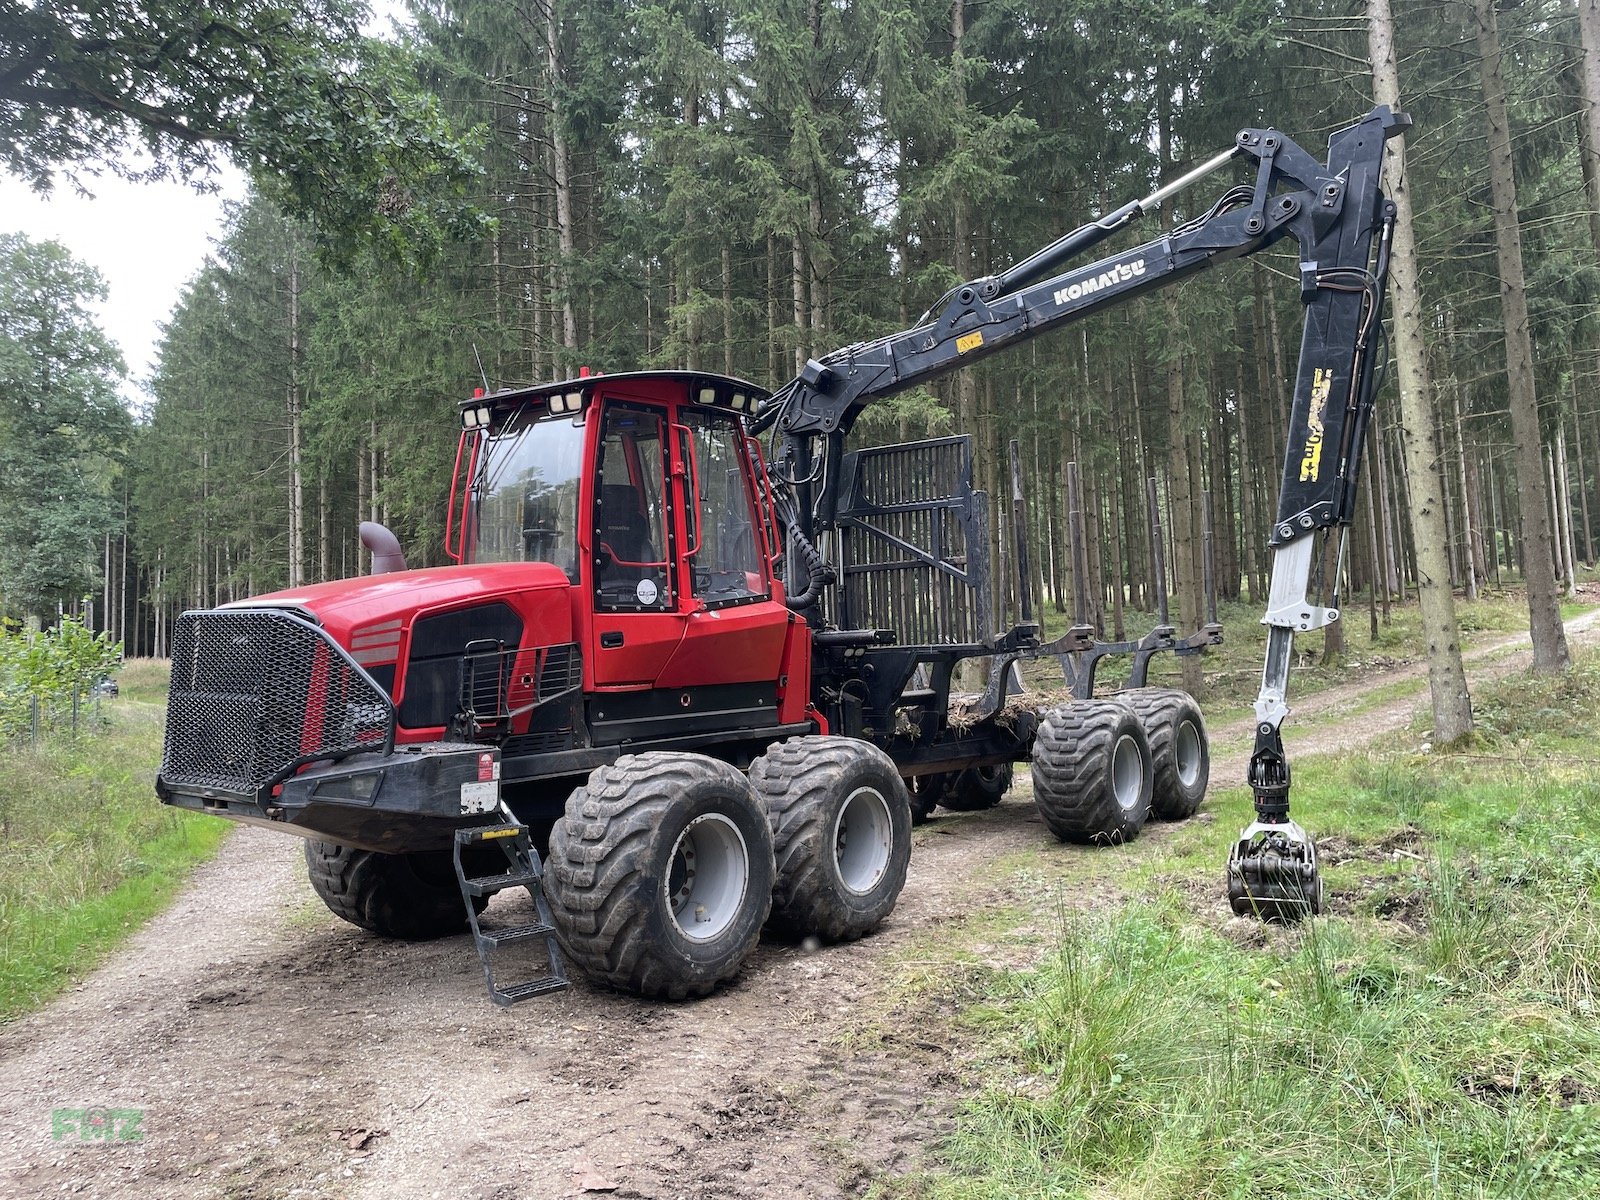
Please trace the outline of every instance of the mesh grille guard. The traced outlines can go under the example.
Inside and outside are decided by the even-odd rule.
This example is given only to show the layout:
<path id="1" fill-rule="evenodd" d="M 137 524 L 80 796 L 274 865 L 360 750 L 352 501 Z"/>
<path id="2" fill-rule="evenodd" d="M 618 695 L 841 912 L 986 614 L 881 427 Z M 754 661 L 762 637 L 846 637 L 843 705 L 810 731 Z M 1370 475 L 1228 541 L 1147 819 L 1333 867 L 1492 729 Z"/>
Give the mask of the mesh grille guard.
<path id="1" fill-rule="evenodd" d="M 304 763 L 339 759 L 362 751 L 392 751 L 396 717 L 390 697 L 322 629 L 289 611 L 262 608 L 190 611 L 178 618 L 173 637 L 172 671 L 160 782 L 168 788 L 261 799 Z"/>

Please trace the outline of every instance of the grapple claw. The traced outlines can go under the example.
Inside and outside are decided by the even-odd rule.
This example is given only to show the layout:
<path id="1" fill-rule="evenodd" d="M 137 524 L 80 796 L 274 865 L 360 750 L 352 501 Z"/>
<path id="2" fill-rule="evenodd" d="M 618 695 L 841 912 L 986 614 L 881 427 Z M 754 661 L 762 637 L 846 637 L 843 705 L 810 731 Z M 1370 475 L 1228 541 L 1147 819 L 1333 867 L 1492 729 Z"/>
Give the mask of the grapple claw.
<path id="1" fill-rule="evenodd" d="M 1236 915 L 1253 916 L 1271 923 L 1295 923 L 1321 911 L 1323 892 L 1315 841 L 1293 821 L 1266 823 L 1256 822 L 1246 828 L 1230 852 L 1227 868 L 1229 904 Z"/>

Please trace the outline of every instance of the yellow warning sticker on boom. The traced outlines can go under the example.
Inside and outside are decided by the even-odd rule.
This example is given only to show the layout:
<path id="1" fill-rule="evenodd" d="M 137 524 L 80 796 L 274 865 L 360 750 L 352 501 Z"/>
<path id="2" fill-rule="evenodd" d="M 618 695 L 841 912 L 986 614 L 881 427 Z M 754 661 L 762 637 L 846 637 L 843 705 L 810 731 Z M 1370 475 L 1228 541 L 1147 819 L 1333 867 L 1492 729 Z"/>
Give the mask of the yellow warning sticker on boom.
<path id="1" fill-rule="evenodd" d="M 981 331 L 974 331 L 957 337 L 956 347 L 958 354 L 964 354 L 982 346 L 984 339 Z"/>
<path id="2" fill-rule="evenodd" d="M 1331 389 L 1332 373 L 1328 368 L 1317 368 L 1314 372 L 1307 423 L 1307 437 L 1302 458 L 1299 478 L 1301 482 L 1314 482 L 1319 479 L 1324 433 L 1323 417 Z"/>

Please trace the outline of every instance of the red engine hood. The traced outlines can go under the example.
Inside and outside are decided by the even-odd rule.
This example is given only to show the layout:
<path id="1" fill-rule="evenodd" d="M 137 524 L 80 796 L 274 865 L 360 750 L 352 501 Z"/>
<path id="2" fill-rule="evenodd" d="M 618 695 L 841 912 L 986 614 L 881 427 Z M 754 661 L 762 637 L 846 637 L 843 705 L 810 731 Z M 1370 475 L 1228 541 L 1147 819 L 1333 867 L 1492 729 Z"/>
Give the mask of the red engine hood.
<path id="1" fill-rule="evenodd" d="M 412 615 L 464 607 L 496 598 L 526 597 L 531 593 L 567 592 L 571 583 L 560 569 L 548 563 L 499 563 L 422 569 L 346 579 L 264 594 L 221 607 L 273 607 L 302 609 L 313 614 L 328 632 L 343 642 L 350 631 L 398 618 L 406 625 Z M 523 609 L 525 605 L 512 600 L 514 608 Z"/>

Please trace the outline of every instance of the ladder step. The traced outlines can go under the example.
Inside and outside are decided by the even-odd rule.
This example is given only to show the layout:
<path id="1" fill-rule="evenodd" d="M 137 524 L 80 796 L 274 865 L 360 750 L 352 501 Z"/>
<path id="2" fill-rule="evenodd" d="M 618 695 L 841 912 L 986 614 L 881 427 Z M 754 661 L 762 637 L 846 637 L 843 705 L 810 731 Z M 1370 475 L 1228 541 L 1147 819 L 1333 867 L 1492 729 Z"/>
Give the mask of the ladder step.
<path id="1" fill-rule="evenodd" d="M 517 887 L 537 887 L 540 881 L 540 875 L 524 872 L 509 872 L 504 874 L 466 879 L 462 880 L 464 888 L 473 896 L 486 896 L 493 895 L 500 891 Z"/>
<path id="2" fill-rule="evenodd" d="M 555 976 L 548 976 L 542 978 L 493 990 L 491 996 L 496 1003 L 505 1006 L 543 994 L 566 989 L 570 985 L 566 979 Z"/>
<path id="3" fill-rule="evenodd" d="M 504 838 L 513 839 L 526 832 L 526 827 L 518 824 L 496 824 L 498 825 L 477 826 L 456 831 L 457 841 L 462 844 L 474 844 Z"/>
<path id="4" fill-rule="evenodd" d="M 555 936 L 555 930 L 549 925 L 541 922 L 521 926 L 481 931 L 480 936 L 484 941 L 496 946 L 501 946 L 529 940 L 549 938 Z"/>
<path id="5" fill-rule="evenodd" d="M 569 986 L 550 915 L 541 890 L 542 866 L 538 850 L 532 845 L 527 827 L 512 821 L 507 823 L 456 830 L 453 860 L 455 872 L 465 902 L 467 918 L 491 999 L 497 1006 L 507 1006 Z M 520 887 L 530 890 L 537 919 L 525 924 L 489 930 L 480 927 L 478 906 L 473 899 Z M 547 974 L 528 981 L 501 987 L 495 981 L 496 949 L 523 942 L 541 942 Z M 497 847 L 503 860 L 503 873 L 468 878 L 464 869 L 463 848 L 470 846 Z M 531 969 L 542 969 L 536 959 Z"/>

